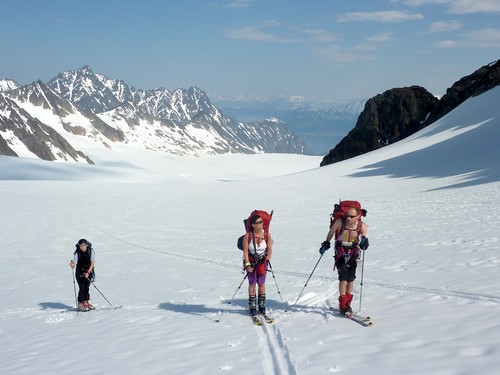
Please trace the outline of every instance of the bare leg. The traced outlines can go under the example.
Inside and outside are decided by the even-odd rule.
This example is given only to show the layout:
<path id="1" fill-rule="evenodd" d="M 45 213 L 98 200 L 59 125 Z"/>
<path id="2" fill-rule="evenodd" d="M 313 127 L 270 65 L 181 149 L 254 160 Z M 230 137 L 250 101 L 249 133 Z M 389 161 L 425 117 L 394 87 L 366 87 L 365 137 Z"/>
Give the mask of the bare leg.
<path id="1" fill-rule="evenodd" d="M 348 285 L 347 281 L 339 281 L 339 294 L 340 296 L 345 295 L 347 291 L 347 287 Z"/>
<path id="2" fill-rule="evenodd" d="M 346 289 L 346 294 L 352 294 L 354 283 L 355 282 L 347 282 Z"/>
<path id="3" fill-rule="evenodd" d="M 258 290 L 259 294 L 265 294 L 266 292 L 266 286 L 265 284 L 261 284 L 260 286 L 259 284 Z M 254 290 L 255 292 L 255 289 Z"/>
<path id="4" fill-rule="evenodd" d="M 249 296 L 255 296 L 256 294 L 256 288 L 255 284 L 250 284 L 248 287 L 248 292 Z"/>

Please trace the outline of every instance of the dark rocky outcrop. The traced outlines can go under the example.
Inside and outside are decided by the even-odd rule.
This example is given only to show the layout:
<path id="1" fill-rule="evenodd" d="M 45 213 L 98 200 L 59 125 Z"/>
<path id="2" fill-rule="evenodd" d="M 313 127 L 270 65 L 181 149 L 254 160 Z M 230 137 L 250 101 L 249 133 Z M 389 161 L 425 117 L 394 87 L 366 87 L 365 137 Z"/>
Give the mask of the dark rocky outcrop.
<path id="1" fill-rule="evenodd" d="M 457 107 L 470 97 L 477 96 L 499 85 L 500 85 L 500 60 L 482 67 L 470 75 L 462 78 L 447 89 L 446 93 L 439 102 L 436 110 L 429 116 L 424 125 L 426 126 L 431 124 L 439 119 Z"/>
<path id="2" fill-rule="evenodd" d="M 355 126 L 339 144 L 324 157 L 320 165 L 323 166 L 366 153 L 377 149 L 389 143 L 393 143 L 410 135 L 421 129 L 427 117 L 436 107 L 439 100 L 421 86 L 408 87 L 391 89 L 368 100 Z"/>
<path id="3" fill-rule="evenodd" d="M 323 159 L 320 165 L 323 166 L 366 153 L 402 139 L 433 123 L 457 107 L 470 97 L 479 95 L 495 87 L 500 85 L 500 59 L 482 67 L 470 75 L 462 78 L 449 88 L 444 96 L 439 100 L 422 87 L 414 86 L 407 88 L 397 88 L 389 90 L 368 100 L 363 111 L 360 115 L 354 129 L 333 149 Z"/>

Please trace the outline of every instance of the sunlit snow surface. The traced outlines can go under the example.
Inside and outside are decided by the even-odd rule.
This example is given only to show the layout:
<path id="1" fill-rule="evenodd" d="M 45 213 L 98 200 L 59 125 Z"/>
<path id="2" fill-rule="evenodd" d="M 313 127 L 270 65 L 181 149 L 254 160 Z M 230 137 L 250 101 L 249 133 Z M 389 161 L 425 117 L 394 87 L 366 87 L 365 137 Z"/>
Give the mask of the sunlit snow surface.
<path id="1" fill-rule="evenodd" d="M 467 102 L 438 122 L 402 142 L 335 165 L 318 168 L 321 158 L 293 155 L 234 155 L 193 159 L 173 157 L 122 146 L 110 153 L 99 148 L 84 151 L 97 163 L 93 166 L 0 156 L 1 261 L 0 284 L 0 372 L 7 374 L 73 374 L 78 372 L 112 374 L 407 374 L 496 374 L 500 363 L 500 225 L 499 110 L 500 91 L 499 87 Z M 331 249 L 320 261 L 311 279 L 305 284 L 319 258 L 318 248 L 327 233 L 331 208 L 340 199 L 359 199 L 368 211 L 370 247 L 365 254 L 362 291 L 360 263 L 353 307 L 372 317 L 375 326 L 367 328 L 326 313 L 327 305 L 335 305 L 338 295 Z M 277 319 L 273 326 L 254 327 L 246 314 L 247 292 L 241 269 L 241 254 L 234 243 L 243 230 L 242 220 L 253 209 L 275 210 L 271 227 L 275 243 L 272 262 L 275 278 L 268 274 L 267 292 L 269 312 Z M 111 303 L 124 306 L 121 310 L 78 313 L 65 311 L 75 306 L 72 272 L 68 265 L 77 239 L 84 237 L 93 243 L 97 255 L 95 284 Z M 94 305 L 104 307 L 108 304 L 95 288 L 90 289 Z M 236 295 L 226 314 L 220 314 L 236 291 Z M 295 309 L 291 309 L 303 287 L 304 292 Z"/>

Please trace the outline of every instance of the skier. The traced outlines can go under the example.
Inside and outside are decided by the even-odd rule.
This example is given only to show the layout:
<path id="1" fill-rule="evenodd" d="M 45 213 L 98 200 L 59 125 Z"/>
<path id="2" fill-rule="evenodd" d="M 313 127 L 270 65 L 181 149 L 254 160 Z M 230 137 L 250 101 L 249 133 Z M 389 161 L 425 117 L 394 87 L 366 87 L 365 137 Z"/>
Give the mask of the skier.
<path id="1" fill-rule="evenodd" d="M 243 244 L 244 266 L 248 274 L 248 279 L 249 285 L 248 289 L 249 299 L 249 312 L 252 317 L 257 316 L 256 284 L 258 284 L 258 310 L 261 315 L 266 315 L 266 309 L 265 305 L 266 295 L 266 285 L 265 285 L 267 269 L 267 262 L 271 259 L 272 251 L 272 242 L 271 233 L 264 231 L 264 221 L 261 216 L 255 215 L 250 218 L 252 230 L 244 235 Z"/>
<path id="2" fill-rule="evenodd" d="M 80 239 L 76 245 L 75 244 L 76 249 L 74 253 L 74 257 L 70 262 L 70 267 L 75 269 L 76 280 L 77 280 L 79 286 L 78 301 L 78 308 L 82 311 L 94 310 L 94 306 L 90 302 L 90 285 L 94 278 L 94 274 L 95 252 L 93 251 L 91 243 L 84 239 Z"/>
<path id="3" fill-rule="evenodd" d="M 360 254 L 360 250 L 367 250 L 369 243 L 367 236 L 367 225 L 361 221 L 361 213 L 356 207 L 349 207 L 346 214 L 342 217 L 335 220 L 330 229 L 319 251 L 323 255 L 326 250 L 331 246 L 330 242 L 335 234 L 335 257 L 334 270 L 337 266 L 339 285 L 339 309 L 342 314 L 348 316 L 352 315 L 351 303 L 353 298 L 352 292 L 356 276 L 357 260 Z"/>

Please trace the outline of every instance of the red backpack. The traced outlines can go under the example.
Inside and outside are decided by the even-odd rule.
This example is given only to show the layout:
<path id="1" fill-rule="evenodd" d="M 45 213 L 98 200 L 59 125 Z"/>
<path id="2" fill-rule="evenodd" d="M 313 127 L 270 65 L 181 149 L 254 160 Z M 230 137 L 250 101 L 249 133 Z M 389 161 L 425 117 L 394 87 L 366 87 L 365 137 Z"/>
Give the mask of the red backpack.
<path id="1" fill-rule="evenodd" d="M 360 218 L 365 216 L 366 218 L 367 210 L 361 208 L 360 202 L 352 200 L 340 200 L 339 203 L 334 205 L 334 209 L 330 217 L 330 229 L 336 220 L 341 219 L 342 221 L 342 225 L 340 229 L 336 231 L 335 235 L 335 239 L 338 239 L 345 229 L 346 223 L 346 216 L 350 208 L 355 208 L 359 214 Z M 361 232 L 362 221 L 358 219 L 358 224 L 356 230 L 359 236 Z"/>
<path id="2" fill-rule="evenodd" d="M 330 214 L 330 228 L 336 220 L 341 218 L 344 219 L 347 213 L 350 208 L 355 208 L 359 213 L 361 217 L 366 217 L 367 210 L 361 208 L 360 202 L 352 200 L 343 200 L 345 201 L 340 200 L 338 204 L 335 204 L 332 214 Z"/>
<path id="3" fill-rule="evenodd" d="M 264 237 L 267 242 L 267 240 L 269 231 L 270 223 L 272 219 L 273 211 L 271 213 L 261 210 L 254 210 L 249 216 L 248 218 L 243 220 L 244 225 L 245 227 L 246 233 L 253 233 L 253 228 L 251 222 L 251 218 L 255 216 L 259 216 L 263 221 Z M 237 245 L 238 249 L 243 250 L 243 244 L 244 234 L 237 239 Z M 248 241 L 251 242 L 251 237 L 250 235 Z"/>

